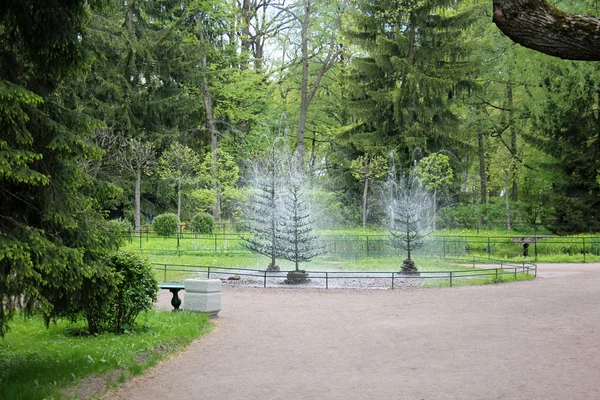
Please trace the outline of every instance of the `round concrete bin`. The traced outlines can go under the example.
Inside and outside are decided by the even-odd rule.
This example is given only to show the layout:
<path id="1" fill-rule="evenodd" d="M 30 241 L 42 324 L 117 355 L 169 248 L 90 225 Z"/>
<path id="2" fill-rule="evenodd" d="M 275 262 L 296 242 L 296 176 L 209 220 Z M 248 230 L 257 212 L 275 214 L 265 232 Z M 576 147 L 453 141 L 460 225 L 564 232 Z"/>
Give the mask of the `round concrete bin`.
<path id="1" fill-rule="evenodd" d="M 184 281 L 185 294 L 184 299 L 184 309 L 188 311 L 201 312 L 209 314 L 211 317 L 215 317 L 221 309 L 221 280 L 217 279 L 188 279 Z"/>

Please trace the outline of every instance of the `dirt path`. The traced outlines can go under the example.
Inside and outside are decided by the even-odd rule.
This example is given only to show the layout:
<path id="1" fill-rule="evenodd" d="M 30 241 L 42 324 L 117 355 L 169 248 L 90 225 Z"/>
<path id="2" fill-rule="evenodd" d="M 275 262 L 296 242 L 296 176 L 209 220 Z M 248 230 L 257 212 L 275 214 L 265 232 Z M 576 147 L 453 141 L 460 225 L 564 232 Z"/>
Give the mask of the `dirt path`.
<path id="1" fill-rule="evenodd" d="M 105 396 L 113 399 L 370 399 L 599 399 L 600 393 L 600 264 L 539 265 L 539 279 L 534 281 L 488 286 L 414 290 L 317 290 L 224 288 L 222 308 L 215 331 L 191 345 L 185 353 L 160 365 L 145 375 L 130 382 L 119 391 Z"/>

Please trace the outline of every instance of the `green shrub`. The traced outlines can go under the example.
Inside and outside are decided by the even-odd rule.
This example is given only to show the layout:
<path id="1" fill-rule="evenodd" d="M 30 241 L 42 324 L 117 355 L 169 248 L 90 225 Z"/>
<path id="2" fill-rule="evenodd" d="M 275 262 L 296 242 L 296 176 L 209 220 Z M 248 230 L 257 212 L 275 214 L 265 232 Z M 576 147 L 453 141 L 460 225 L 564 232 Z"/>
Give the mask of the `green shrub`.
<path id="1" fill-rule="evenodd" d="M 214 228 L 215 222 L 213 217 L 209 214 L 200 212 L 196 214 L 193 218 L 191 222 L 193 232 L 198 233 L 204 233 L 208 234 L 212 233 Z"/>
<path id="2" fill-rule="evenodd" d="M 105 265 L 91 267 L 87 270 L 80 286 L 54 305 L 52 317 L 67 315 L 73 322 L 82 317 L 87 321 L 88 333 L 95 334 L 108 331 L 118 333 L 131 328 L 140 312 L 150 309 L 156 300 L 156 294 L 158 290 L 157 282 L 150 264 L 135 253 L 119 252 L 107 257 Z M 46 323 L 50 321 L 50 316 L 46 316 Z"/>
<path id="3" fill-rule="evenodd" d="M 157 216 L 154 220 L 152 224 L 154 231 L 158 234 L 162 236 L 167 236 L 171 235 L 176 234 L 179 224 L 179 220 L 176 214 L 170 213 L 166 213 Z"/>
<path id="4" fill-rule="evenodd" d="M 151 309 L 157 298 L 158 284 L 151 266 L 148 261 L 135 254 L 126 252 L 120 252 L 115 254 L 109 259 L 108 266 L 118 277 L 118 283 L 109 309 L 107 315 L 108 330 L 115 332 L 120 332 L 133 326 L 134 322 L 140 312 Z"/>
<path id="5" fill-rule="evenodd" d="M 123 245 L 127 237 L 132 233 L 133 227 L 130 222 L 124 219 L 120 218 L 106 221 L 104 228 L 107 234 L 111 237 L 119 239 L 119 246 Z"/>

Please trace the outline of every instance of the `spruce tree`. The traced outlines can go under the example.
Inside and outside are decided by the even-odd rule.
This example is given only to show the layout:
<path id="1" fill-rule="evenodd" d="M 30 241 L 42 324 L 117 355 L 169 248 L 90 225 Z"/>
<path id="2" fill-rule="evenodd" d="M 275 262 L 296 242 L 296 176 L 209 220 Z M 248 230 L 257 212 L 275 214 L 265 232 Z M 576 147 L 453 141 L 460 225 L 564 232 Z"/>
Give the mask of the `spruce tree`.
<path id="1" fill-rule="evenodd" d="M 299 283 L 307 280 L 308 274 L 304 271 L 299 269 L 299 263 L 308 261 L 322 253 L 323 249 L 319 248 L 317 241 L 319 237 L 312 233 L 314 223 L 310 216 L 310 206 L 306 197 L 306 174 L 298 167 L 297 160 L 294 156 L 290 161 L 286 178 L 286 185 L 283 200 L 283 214 L 280 221 L 281 225 L 281 230 L 278 237 L 281 242 L 281 258 L 294 262 L 296 271 L 288 272 L 287 283 Z"/>
<path id="2" fill-rule="evenodd" d="M 115 247 L 118 238 L 110 234 L 104 223 L 100 206 L 115 193 L 110 186 L 100 184 L 88 172 L 89 161 L 99 160 L 101 153 L 90 141 L 94 122 L 81 113 L 77 97 L 69 89 L 69 80 L 78 79 L 85 70 L 89 47 L 87 26 L 91 10 L 99 2 L 78 0 L 47 3 L 31 0 L 0 2 L 0 138 L 0 277 L 0 335 L 4 335 L 8 328 L 7 322 L 19 306 L 27 313 L 40 309 L 48 317 L 74 310 L 85 305 L 75 303 L 84 280 L 93 278 L 103 268 L 102 261 L 108 249 Z"/>
<path id="3" fill-rule="evenodd" d="M 360 153 L 371 151 L 373 147 L 396 151 L 401 161 L 407 166 L 414 158 L 413 152 L 418 149 L 425 155 L 444 149 L 459 155 L 464 148 L 463 141 L 458 133 L 459 119 L 453 107 L 460 94 L 473 86 L 473 65 L 469 62 L 470 48 L 463 31 L 471 22 L 474 16 L 471 6 L 467 3 L 458 4 L 442 0 L 407 2 L 400 0 L 383 1 L 375 0 L 360 0 L 353 16 L 353 23 L 347 33 L 348 39 L 359 48 L 360 54 L 354 57 L 353 67 L 349 74 L 350 81 L 348 107 L 352 112 L 353 123 L 343 136 Z"/>
<path id="4" fill-rule="evenodd" d="M 424 238 L 432 232 L 433 223 L 436 215 L 433 197 L 420 182 L 416 174 L 412 173 L 408 176 L 403 178 L 397 183 L 392 176 L 388 182 L 388 199 L 387 208 L 390 225 L 389 230 L 389 240 L 391 247 L 407 252 L 402 267 L 402 272 L 418 271 L 412 259 L 412 253 L 424 247 Z"/>
<path id="5" fill-rule="evenodd" d="M 256 160 L 252 163 L 250 185 L 253 191 L 249 206 L 246 211 L 248 223 L 248 227 L 253 236 L 243 236 L 243 246 L 253 252 L 267 256 L 270 260 L 267 270 L 272 271 L 278 271 L 279 267 L 276 262 L 282 251 L 282 245 L 279 237 L 281 228 L 280 221 L 283 206 L 282 197 L 284 188 L 282 154 L 273 146 L 266 157 Z"/>

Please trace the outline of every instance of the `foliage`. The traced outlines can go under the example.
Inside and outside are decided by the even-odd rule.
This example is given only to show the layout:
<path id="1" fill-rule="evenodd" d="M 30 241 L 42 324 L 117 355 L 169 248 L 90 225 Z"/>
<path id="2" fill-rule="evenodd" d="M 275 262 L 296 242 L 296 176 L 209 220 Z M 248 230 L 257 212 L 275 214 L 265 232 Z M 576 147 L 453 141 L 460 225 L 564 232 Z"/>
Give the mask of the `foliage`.
<path id="1" fill-rule="evenodd" d="M 239 168 L 231 155 L 219 148 L 214 152 L 207 153 L 199 167 L 199 178 L 205 188 L 211 190 L 215 205 L 218 210 L 216 214 L 216 219 L 220 221 L 222 204 L 231 198 L 236 196 L 235 187 L 239 178 Z"/>
<path id="2" fill-rule="evenodd" d="M 71 387 L 87 376 L 113 375 L 105 384 L 109 386 L 125 381 L 153 366 L 166 357 L 181 350 L 184 346 L 209 331 L 211 325 L 208 317 L 200 313 L 179 313 L 150 311 L 140 316 L 138 325 L 125 335 L 116 335 L 109 333 L 86 336 L 81 336 L 80 331 L 85 328 L 79 323 L 73 324 L 64 319 L 58 319 L 47 328 L 38 316 L 28 320 L 16 318 L 11 325 L 11 332 L 7 334 L 0 349 L 0 398 L 15 400 L 38 400 L 56 398 L 76 398 Z"/>
<path id="3" fill-rule="evenodd" d="M 113 219 L 106 222 L 108 230 L 110 231 L 112 235 L 120 238 L 124 238 L 130 234 L 133 229 L 132 224 L 128 220 L 121 218 Z"/>
<path id="4" fill-rule="evenodd" d="M 179 226 L 179 219 L 176 214 L 170 213 L 166 213 L 157 216 L 152 223 L 153 230 L 158 234 L 162 236 L 167 236 L 176 234 L 178 230 Z"/>
<path id="5" fill-rule="evenodd" d="M 181 204 L 182 192 L 184 185 L 190 184 L 200 168 L 200 161 L 199 157 L 195 151 L 189 147 L 178 142 L 175 142 L 161 155 L 157 163 L 157 171 L 159 176 L 164 180 L 175 183 L 177 192 L 177 218 L 181 220 Z"/>
<path id="6" fill-rule="evenodd" d="M 98 125 L 77 107 L 77 98 L 69 89 L 69 83 L 80 78 L 85 72 L 89 46 L 87 25 L 99 2 L 77 0 L 49 4 L 31 0 L 4 2 L 0 5 L 0 92 L 0 248 L 0 337 L 8 331 L 8 321 L 19 306 L 28 314 L 39 309 L 49 316 L 59 314 L 71 306 L 69 296 L 80 289 L 83 281 L 101 268 L 101 262 L 106 253 L 117 245 L 114 238 L 108 234 L 102 209 L 117 193 L 113 186 L 96 180 L 87 167 L 101 157 L 101 152 L 90 140 L 93 128 Z"/>
<path id="7" fill-rule="evenodd" d="M 449 185 L 452 181 L 453 175 L 453 171 L 451 166 L 449 157 L 447 155 L 440 153 L 434 153 L 420 160 L 416 167 L 416 173 L 420 182 L 424 185 L 426 189 L 436 192 L 445 186 Z"/>
<path id="8" fill-rule="evenodd" d="M 282 228 L 280 219 L 284 212 L 283 196 L 287 183 L 285 179 L 286 175 L 284 157 L 284 153 L 278 150 L 274 144 L 266 155 L 253 161 L 249 182 L 253 189 L 249 203 L 245 210 L 245 217 L 252 236 L 242 236 L 243 246 L 253 252 L 266 256 L 270 258 L 270 267 L 274 269 L 277 264 L 275 260 L 281 256 L 283 245 L 280 237 Z"/>
<path id="9" fill-rule="evenodd" d="M 424 237 L 432 232 L 432 227 L 435 216 L 435 208 L 432 197 L 418 180 L 415 174 L 410 174 L 409 176 L 401 178 L 399 182 L 392 181 L 388 183 L 388 196 L 389 202 L 387 207 L 390 226 L 389 235 L 390 245 L 394 248 L 406 251 L 407 259 L 411 261 L 411 253 L 416 250 L 421 249 L 424 245 Z"/>
<path id="10" fill-rule="evenodd" d="M 115 272 L 117 279 L 116 291 L 111 298 L 111 304 L 108 310 L 108 317 L 107 321 L 109 331 L 119 333 L 132 328 L 137 317 L 141 312 L 150 310 L 157 299 L 158 283 L 154 275 L 154 271 L 148 261 L 131 252 L 120 252 L 113 255 L 108 261 L 108 267 Z"/>
<path id="11" fill-rule="evenodd" d="M 317 241 L 318 237 L 312 233 L 313 229 L 313 221 L 310 215 L 310 206 L 307 201 L 306 176 L 297 166 L 297 160 L 293 156 L 289 163 L 288 170 L 286 176 L 286 182 L 282 200 L 283 204 L 283 214 L 279 216 L 281 227 L 279 232 L 277 238 L 280 243 L 279 253 L 281 258 L 294 262 L 296 271 L 299 271 L 299 263 L 309 261 L 316 256 L 323 253 L 323 249 L 319 247 Z"/>
<path id="12" fill-rule="evenodd" d="M 209 214 L 201 212 L 196 214 L 193 218 L 191 222 L 192 229 L 195 233 L 199 233 L 210 234 L 213 232 L 215 224 L 214 218 Z"/>

